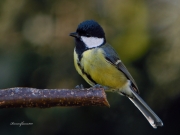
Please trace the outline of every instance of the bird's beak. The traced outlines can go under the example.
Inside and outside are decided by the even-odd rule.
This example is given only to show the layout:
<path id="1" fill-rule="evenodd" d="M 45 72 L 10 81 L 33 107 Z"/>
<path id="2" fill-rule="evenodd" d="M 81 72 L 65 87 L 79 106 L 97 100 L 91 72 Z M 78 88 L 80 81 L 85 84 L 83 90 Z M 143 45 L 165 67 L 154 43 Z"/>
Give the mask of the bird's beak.
<path id="1" fill-rule="evenodd" d="M 71 33 L 68 35 L 76 38 L 79 38 L 79 34 L 75 32 Z"/>

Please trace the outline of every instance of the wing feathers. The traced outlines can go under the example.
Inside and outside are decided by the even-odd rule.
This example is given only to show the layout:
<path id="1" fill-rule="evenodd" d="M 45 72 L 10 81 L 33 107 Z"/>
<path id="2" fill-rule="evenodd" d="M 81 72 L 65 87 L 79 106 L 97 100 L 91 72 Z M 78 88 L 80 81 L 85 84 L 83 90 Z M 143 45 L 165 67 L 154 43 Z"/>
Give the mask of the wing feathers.
<path id="1" fill-rule="evenodd" d="M 121 61 L 118 55 L 112 47 L 108 44 L 106 44 L 107 45 L 104 45 L 103 49 L 104 51 L 104 55 L 108 63 L 112 64 L 113 65 L 119 70 L 126 76 L 129 81 L 130 79 L 131 84 L 134 89 L 132 90 L 135 90 L 138 94 L 139 92 L 137 85 L 135 81 L 125 66 Z"/>

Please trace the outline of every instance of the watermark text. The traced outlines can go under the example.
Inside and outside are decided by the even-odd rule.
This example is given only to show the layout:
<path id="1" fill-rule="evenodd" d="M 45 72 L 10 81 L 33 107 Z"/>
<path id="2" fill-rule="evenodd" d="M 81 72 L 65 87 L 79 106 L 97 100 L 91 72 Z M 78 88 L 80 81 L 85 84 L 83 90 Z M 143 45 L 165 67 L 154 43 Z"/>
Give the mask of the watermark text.
<path id="1" fill-rule="evenodd" d="M 23 121 L 20 123 L 11 122 L 10 125 L 13 125 L 21 127 L 22 126 L 26 126 L 33 125 L 33 123 L 26 123 Z"/>

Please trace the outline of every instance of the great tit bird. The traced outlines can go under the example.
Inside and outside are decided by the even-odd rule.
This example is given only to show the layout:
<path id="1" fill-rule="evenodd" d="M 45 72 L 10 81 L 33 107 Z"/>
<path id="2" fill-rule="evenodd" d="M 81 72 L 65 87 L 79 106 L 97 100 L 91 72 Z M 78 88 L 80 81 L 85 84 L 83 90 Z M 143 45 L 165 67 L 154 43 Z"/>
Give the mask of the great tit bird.
<path id="1" fill-rule="evenodd" d="M 105 34 L 103 29 L 96 21 L 92 20 L 88 20 L 79 24 L 77 29 L 76 32 L 70 33 L 70 37 L 71 36 L 75 38 L 74 60 L 74 64 L 76 69 L 81 76 L 92 86 L 102 86 L 106 90 L 116 92 L 120 94 L 128 97 L 141 112 L 145 117 L 151 125 L 153 128 L 157 128 L 157 126 L 163 126 L 163 122 L 161 120 L 152 110 L 139 95 L 139 91 L 136 83 L 131 75 L 128 71 L 127 69 L 120 59 L 118 55 L 112 47 L 111 45 L 106 42 Z"/>

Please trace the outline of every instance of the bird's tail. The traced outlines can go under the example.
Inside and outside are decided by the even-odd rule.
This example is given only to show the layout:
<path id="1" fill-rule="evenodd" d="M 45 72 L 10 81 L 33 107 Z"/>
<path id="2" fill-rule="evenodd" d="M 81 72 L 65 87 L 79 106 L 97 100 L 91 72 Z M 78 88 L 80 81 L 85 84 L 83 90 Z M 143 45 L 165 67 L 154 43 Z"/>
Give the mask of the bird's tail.
<path id="1" fill-rule="evenodd" d="M 132 94 L 134 95 L 134 98 L 129 97 L 129 98 L 134 104 L 141 112 L 145 117 L 151 125 L 153 128 L 157 128 L 157 126 L 163 126 L 163 122 L 161 120 L 153 111 L 145 102 L 137 93 L 132 90 Z"/>

